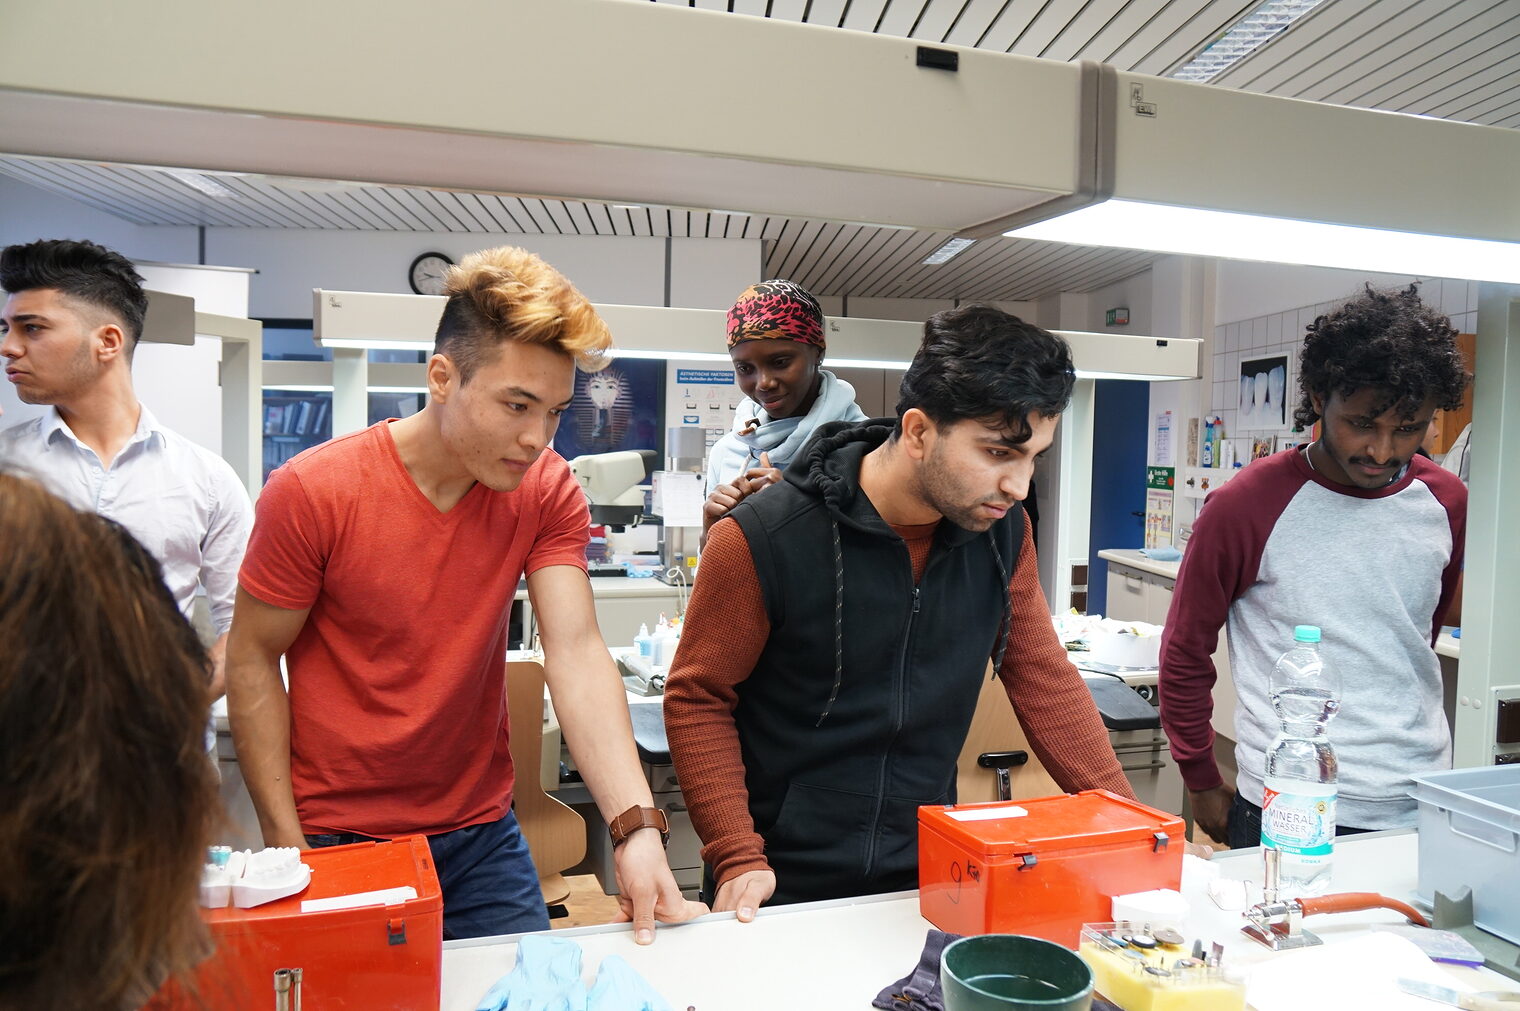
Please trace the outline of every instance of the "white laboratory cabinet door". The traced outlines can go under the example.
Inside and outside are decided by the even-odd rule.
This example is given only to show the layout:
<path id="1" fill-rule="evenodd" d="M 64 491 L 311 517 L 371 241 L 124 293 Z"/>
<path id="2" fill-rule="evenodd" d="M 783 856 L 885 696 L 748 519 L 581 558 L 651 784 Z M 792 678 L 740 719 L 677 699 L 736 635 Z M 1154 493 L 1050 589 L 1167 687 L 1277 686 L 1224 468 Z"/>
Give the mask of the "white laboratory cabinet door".
<path id="1" fill-rule="evenodd" d="M 233 850 L 250 849 L 256 851 L 263 848 L 263 839 L 256 812 L 240 769 L 229 731 L 220 731 L 217 735 L 216 757 L 219 776 L 219 792 L 226 816 L 215 835 L 215 843 L 230 846 Z"/>
<path id="2" fill-rule="evenodd" d="M 1107 579 L 1107 617 L 1123 621 L 1146 621 L 1146 582 L 1141 572 L 1110 562 Z"/>

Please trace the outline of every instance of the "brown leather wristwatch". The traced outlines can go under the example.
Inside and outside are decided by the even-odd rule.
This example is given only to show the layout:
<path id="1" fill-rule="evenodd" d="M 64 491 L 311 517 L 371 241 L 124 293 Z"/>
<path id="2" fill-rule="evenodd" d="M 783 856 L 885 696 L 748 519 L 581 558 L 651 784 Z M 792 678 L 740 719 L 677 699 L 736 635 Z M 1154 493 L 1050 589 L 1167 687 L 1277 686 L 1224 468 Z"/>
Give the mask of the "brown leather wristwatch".
<path id="1" fill-rule="evenodd" d="M 660 833 L 663 845 L 669 843 L 668 820 L 664 811 L 660 808 L 644 807 L 635 805 L 617 816 L 608 827 L 614 848 L 621 844 L 634 832 L 644 828 L 656 828 Z"/>

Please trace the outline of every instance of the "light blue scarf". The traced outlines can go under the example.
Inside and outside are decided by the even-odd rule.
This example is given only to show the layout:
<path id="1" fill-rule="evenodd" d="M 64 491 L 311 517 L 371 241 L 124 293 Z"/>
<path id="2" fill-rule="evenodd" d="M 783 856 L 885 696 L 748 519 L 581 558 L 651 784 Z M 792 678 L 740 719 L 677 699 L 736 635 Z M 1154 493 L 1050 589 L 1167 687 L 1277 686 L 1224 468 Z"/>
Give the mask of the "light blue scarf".
<path id="1" fill-rule="evenodd" d="M 733 429 L 715 444 L 709 454 L 706 474 L 708 492 L 720 484 L 731 482 L 749 468 L 758 466 L 761 452 L 767 453 L 772 466 L 784 470 L 820 424 L 835 421 L 862 421 L 868 418 L 855 402 L 855 391 L 850 384 L 826 370 L 820 370 L 821 386 L 818 396 L 807 415 L 773 420 L 751 399 L 745 398 L 736 409 Z M 754 419 L 760 424 L 751 434 L 739 434 Z"/>

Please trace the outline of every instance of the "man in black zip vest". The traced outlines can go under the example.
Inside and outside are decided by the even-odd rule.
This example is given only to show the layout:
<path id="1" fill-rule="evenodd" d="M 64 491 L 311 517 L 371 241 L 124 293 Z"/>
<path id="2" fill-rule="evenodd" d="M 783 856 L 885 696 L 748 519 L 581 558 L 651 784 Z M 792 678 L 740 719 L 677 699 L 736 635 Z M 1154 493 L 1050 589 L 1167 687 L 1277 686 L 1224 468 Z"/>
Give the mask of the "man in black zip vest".
<path id="1" fill-rule="evenodd" d="M 916 807 L 953 801 L 957 759 L 991 658 L 1036 754 L 1064 791 L 1101 788 L 1132 798 L 1088 690 L 1055 636 L 1038 576 L 1029 524 L 1022 508 L 1036 457 L 1050 445 L 1075 381 L 1069 349 L 1062 339 L 989 306 L 974 305 L 939 313 L 926 322 L 923 342 L 903 380 L 896 419 L 823 425 L 772 489 L 746 500 L 711 529 L 666 690 L 665 713 L 671 753 L 703 850 L 714 911 L 735 910 L 747 921 L 761 903 L 807 901 L 917 887 Z"/>

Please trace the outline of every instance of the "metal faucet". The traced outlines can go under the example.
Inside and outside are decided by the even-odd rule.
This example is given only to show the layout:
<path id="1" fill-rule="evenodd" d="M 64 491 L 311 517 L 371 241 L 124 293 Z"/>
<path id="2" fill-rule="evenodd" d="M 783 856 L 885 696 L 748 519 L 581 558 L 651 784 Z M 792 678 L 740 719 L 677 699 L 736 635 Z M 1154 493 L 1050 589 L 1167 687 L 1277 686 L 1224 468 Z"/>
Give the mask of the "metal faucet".
<path id="1" fill-rule="evenodd" d="M 1274 950 L 1285 950 L 1322 944 L 1321 939 L 1301 926 L 1303 916 L 1384 908 L 1401 913 L 1410 923 L 1424 927 L 1430 927 L 1428 919 L 1407 903 L 1375 893 L 1337 893 L 1309 898 L 1285 899 L 1280 898 L 1279 855 L 1277 850 L 1269 848 L 1263 850 L 1265 866 L 1264 901 L 1252 907 L 1245 914 L 1250 923 L 1242 929 L 1247 935 Z"/>
<path id="2" fill-rule="evenodd" d="M 1303 906 L 1298 900 L 1280 900 L 1280 852 L 1273 847 L 1263 848 L 1264 870 L 1263 901 L 1251 907 L 1245 914 L 1250 923 L 1241 929 L 1244 933 L 1273 950 L 1287 950 L 1323 944 L 1318 936 L 1302 928 Z"/>

